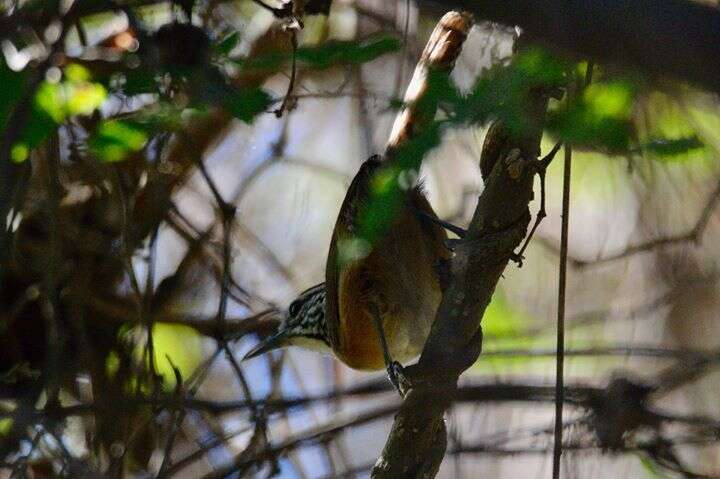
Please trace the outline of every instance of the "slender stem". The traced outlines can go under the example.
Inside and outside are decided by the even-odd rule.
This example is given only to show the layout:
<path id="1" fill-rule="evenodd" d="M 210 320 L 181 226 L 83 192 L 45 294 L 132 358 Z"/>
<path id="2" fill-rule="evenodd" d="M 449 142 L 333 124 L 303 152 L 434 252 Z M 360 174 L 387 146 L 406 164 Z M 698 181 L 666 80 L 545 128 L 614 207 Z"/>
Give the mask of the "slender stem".
<path id="1" fill-rule="evenodd" d="M 564 370 L 565 348 L 565 306 L 568 248 L 569 206 L 571 173 L 572 147 L 567 142 L 564 147 L 564 160 L 563 183 L 561 239 L 558 294 L 556 363 L 555 414 L 553 456 L 553 479 L 560 479 L 560 461 L 562 452 L 563 411 L 564 399 Z M 594 62 L 588 61 L 586 69 L 586 74 L 583 82 L 575 88 L 568 92 L 568 105 L 570 105 L 571 95 L 587 87 L 592 81 Z"/>
<path id="2" fill-rule="evenodd" d="M 289 31 L 292 50 L 292 59 L 290 77 L 288 87 L 285 95 L 279 108 L 274 111 L 277 118 L 281 117 L 284 111 L 290 108 L 291 96 L 293 92 L 295 85 L 297 73 L 297 51 L 298 47 L 297 32 L 294 28 Z"/>
<path id="3" fill-rule="evenodd" d="M 572 150 L 570 145 L 566 143 L 564 151 L 564 161 L 563 184 L 561 240 L 561 247 L 559 271 L 557 324 L 556 385 L 555 417 L 553 458 L 553 479 L 560 479 L 560 460 L 562 452 L 562 442 L 564 391 L 565 323 L 565 305 L 567 262 L 567 252 L 569 217 L 569 203 L 571 172 Z"/>

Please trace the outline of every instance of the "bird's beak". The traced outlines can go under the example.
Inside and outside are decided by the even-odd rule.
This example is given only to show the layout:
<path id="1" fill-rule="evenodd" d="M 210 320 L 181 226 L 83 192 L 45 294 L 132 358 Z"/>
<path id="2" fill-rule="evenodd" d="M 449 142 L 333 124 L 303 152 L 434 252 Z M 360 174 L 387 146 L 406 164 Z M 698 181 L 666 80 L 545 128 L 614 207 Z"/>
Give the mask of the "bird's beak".
<path id="1" fill-rule="evenodd" d="M 247 353 L 241 360 L 244 361 L 256 357 L 265 353 L 282 347 L 287 345 L 288 336 L 286 331 L 279 331 L 265 339 L 259 343 Z"/>

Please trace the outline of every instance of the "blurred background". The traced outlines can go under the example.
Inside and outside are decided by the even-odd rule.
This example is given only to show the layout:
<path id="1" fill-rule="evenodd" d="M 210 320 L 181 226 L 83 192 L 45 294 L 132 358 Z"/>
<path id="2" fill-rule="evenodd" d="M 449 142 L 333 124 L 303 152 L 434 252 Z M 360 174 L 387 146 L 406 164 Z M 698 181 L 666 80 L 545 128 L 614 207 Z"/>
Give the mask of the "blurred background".
<path id="1" fill-rule="evenodd" d="M 303 290 L 323 281 L 332 228 L 349 182 L 364 160 L 384 149 L 398 106 L 426 39 L 443 11 L 406 1 L 341 0 L 307 3 L 302 30 L 255 1 L 195 2 L 3 2 L 1 115 L 13 181 L 7 195 L 8 238 L 3 253 L 0 399 L 1 477 L 349 477 L 367 477 L 384 444 L 400 400 L 384 376 L 353 371 L 330 357 L 293 348 L 239 363 L 241 357 L 277 324 L 256 314 L 269 308 L 284 309 Z M 564 477 L 720 477 L 720 458 L 718 234 L 720 120 L 717 96 L 674 82 L 598 65 L 595 83 L 586 92 L 582 120 L 606 128 L 608 118 L 623 125 L 624 145 L 587 141 L 573 151 L 567 308 Z M 547 213 L 521 265 L 509 264 L 482 322 L 485 335 L 481 359 L 461 377 L 460 399 L 446 415 L 450 443 L 438 477 L 549 477 L 551 462 L 562 170 L 562 150 L 547 174 Z M 474 122 L 446 129 L 440 145 L 425 157 L 421 177 L 438 216 L 465 227 L 483 187 L 478 165 L 487 123 Z M 509 65 L 516 29 L 480 21 L 472 30 L 452 75 L 459 92 L 467 93 L 492 70 Z M 543 139 L 543 153 L 568 131 L 560 124 Z M 294 74 L 291 63 L 293 40 L 299 45 Z M 538 183 L 531 213 L 539 209 Z"/>

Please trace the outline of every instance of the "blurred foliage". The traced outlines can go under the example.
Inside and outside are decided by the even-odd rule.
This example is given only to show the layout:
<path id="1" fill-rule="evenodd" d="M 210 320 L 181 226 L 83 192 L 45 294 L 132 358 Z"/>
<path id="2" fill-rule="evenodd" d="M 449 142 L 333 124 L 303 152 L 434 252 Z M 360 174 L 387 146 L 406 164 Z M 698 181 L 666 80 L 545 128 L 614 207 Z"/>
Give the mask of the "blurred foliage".
<path id="1" fill-rule="evenodd" d="M 27 182 L 18 181 L 18 202 L 28 196 L 11 232 L 19 261 L 3 271 L 2 310 L 13 311 L 12 322 L 0 321 L 1 341 L 11 343 L 0 360 L 0 384 L 44 395 L 41 382 L 52 392 L 75 394 L 77 375 L 89 374 L 95 400 L 122 403 L 127 395 L 158 394 L 174 390 L 177 377 L 189 379 L 203 358 L 203 339 L 195 329 L 175 324 L 155 323 L 148 336 L 146 325 L 122 307 L 133 261 L 141 256 L 151 232 L 164 222 L 170 207 L 169 196 L 193 169 L 195 151 L 174 153 L 175 139 L 188 139 L 200 152 L 219 135 L 231 117 L 250 124 L 284 99 L 264 90 L 265 81 L 279 74 L 288 75 L 294 53 L 263 44 L 258 50 L 239 48 L 246 34 L 234 24 L 193 16 L 193 25 L 169 3 L 137 9 L 110 4 L 78 2 L 67 8 L 92 11 L 93 15 L 68 18 L 55 14 L 61 7 L 41 1 L 19 3 L 10 14 L 28 22 L 14 26 L 0 55 L 0 130 L 11 160 L 26 166 L 12 170 L 28 172 Z M 386 35 L 355 41 L 334 41 L 299 47 L 294 55 L 298 68 L 316 70 L 361 64 L 399 49 L 399 41 Z M 47 284 L 56 282 L 63 289 L 51 302 L 62 338 L 54 343 L 46 340 L 46 310 L 24 296 L 29 286 L 45 294 Z M 107 449 L 125 439 L 125 425 L 117 427 L 117 410 L 96 411 L 93 442 Z M 0 446 L 6 453 L 21 443 L 25 432 L 9 419 L 0 420 L 0 434 L 6 435 Z M 105 295 L 109 304 L 118 304 L 120 318 L 65 295 L 76 287 L 89 302 Z M 123 411 L 123 422 L 147 422 L 152 416 L 149 408 Z M 143 452 L 128 451 L 128 462 L 146 466 L 146 454 L 156 443 Z M 48 175 L 38 175 L 38 171 L 47 172 L 57 188 L 58 197 L 47 198 Z M 26 267 L 25 261 L 59 266 L 38 272 Z M 60 41 L 51 40 L 50 24 L 60 30 Z M 277 33 L 286 43 L 291 36 L 277 25 Z M 152 444 L 154 435 L 140 432 L 139 436 Z M 20 364 L 27 366 L 16 382 Z M 54 207 L 67 198 L 58 211 Z M 240 51 L 249 58 L 237 58 Z"/>
<path id="2" fill-rule="evenodd" d="M 183 379 L 189 378 L 203 359 L 203 347 L 202 338 L 195 329 L 183 325 L 163 323 L 157 323 L 153 325 L 154 357 L 156 372 L 162 377 L 164 386 L 171 391 L 176 385 L 176 380 L 174 372 L 174 366 L 178 369 Z"/>
<path id="3" fill-rule="evenodd" d="M 647 477 L 653 479 L 670 479 L 671 476 L 667 474 L 653 461 L 647 457 L 641 454 L 637 454 L 638 459 L 645 472 L 647 473 Z"/>
<path id="4" fill-rule="evenodd" d="M 632 126 L 630 120 L 630 115 L 633 104 L 634 90 L 630 83 L 622 81 L 610 81 L 603 83 L 594 83 L 585 88 L 577 100 L 572 102 L 565 108 L 558 108 L 551 112 L 548 119 L 548 129 L 564 141 L 568 141 L 576 145 L 601 149 L 611 153 L 622 153 L 628 151 L 632 135 Z"/>
<path id="5" fill-rule="evenodd" d="M 7 127 L 8 117 L 15 107 L 22 95 L 27 77 L 27 72 L 14 72 L 9 68 L 0 54 L 0 85 L 3 85 L 0 89 L 0 130 L 4 131 Z"/>
<path id="6" fill-rule="evenodd" d="M 90 72 L 82 66 L 71 63 L 65 67 L 62 73 L 59 69 L 52 70 L 53 75 L 63 76 L 62 81 L 54 81 L 46 80 L 41 82 L 35 93 L 27 126 L 20 136 L 19 140 L 13 147 L 13 160 L 17 162 L 24 161 L 28 156 L 29 150 L 36 147 L 52 134 L 58 127 L 71 117 L 92 115 L 107 99 L 108 93 L 103 85 L 90 81 Z M 22 97 L 23 74 L 10 74 L 13 86 L 18 90 L 8 92 L 11 99 L 7 105 L 11 105 Z M 8 110 L 1 113 L 7 118 Z"/>
<path id="7" fill-rule="evenodd" d="M 361 214 L 357 237 L 371 246 L 388 227 L 403 197 L 402 192 L 413 186 L 419 170 L 423 159 L 428 152 L 439 145 L 444 130 L 449 127 L 473 124 L 484 124 L 493 120 L 503 120 L 512 134 L 519 134 L 532 126 L 528 114 L 530 93 L 539 88 L 552 90 L 565 85 L 567 67 L 566 63 L 538 49 L 532 49 L 527 52 L 517 56 L 507 65 L 496 66 L 478 80 L 467 96 L 460 93 L 446 75 L 429 72 L 427 93 L 420 104 L 415 105 L 420 117 L 428 117 L 438 106 L 445 112 L 446 118 L 423 125 L 410 140 L 392 152 L 395 158 L 392 166 L 381 170 L 373 184 L 373 191 L 367 205 Z"/>
<path id="8" fill-rule="evenodd" d="M 348 65 L 365 63 L 373 60 L 383 55 L 397 51 L 400 47 L 400 42 L 396 37 L 381 36 L 359 41 L 328 41 L 321 45 L 300 47 L 296 50 L 295 57 L 298 62 L 309 67 L 322 70 L 338 65 Z M 278 51 L 269 53 L 250 59 L 240 59 L 235 61 L 236 65 L 243 71 L 252 70 L 270 70 L 275 71 L 292 59 L 292 53 Z"/>
<path id="9" fill-rule="evenodd" d="M 119 161 L 125 158 L 127 154 L 139 151 L 144 147 L 148 140 L 147 134 L 135 124 L 127 121 L 114 120 L 102 121 L 96 131 L 89 141 L 89 145 L 101 161 L 110 162 Z"/>
<path id="10" fill-rule="evenodd" d="M 154 369 L 160 378 L 165 389 L 172 392 L 176 386 L 175 367 L 183 379 L 189 378 L 203 359 L 203 347 L 202 338 L 196 330 L 185 325 L 164 323 L 154 323 L 152 328 L 153 344 L 153 361 Z M 144 365 L 142 369 L 144 374 L 149 372 L 149 360 L 146 356 L 146 342 L 134 340 L 139 336 L 143 336 L 141 328 L 128 325 L 119 332 L 119 339 L 133 348 L 132 356 L 136 366 Z M 114 350 L 107 356 L 105 367 L 109 377 L 115 377 L 121 366 L 121 359 Z M 126 387 L 128 392 L 133 391 L 138 385 L 138 377 L 131 377 Z M 151 386 L 144 380 L 140 388 L 146 392 L 151 392 Z"/>
<path id="11" fill-rule="evenodd" d="M 128 235 L 117 227 L 118 193 L 105 174 L 115 174 L 131 214 L 162 197 L 153 181 L 155 155 L 149 147 L 178 136 L 217 109 L 249 124 L 280 101 L 262 88 L 263 81 L 278 73 L 286 74 L 293 57 L 301 69 L 318 70 L 365 63 L 401 48 L 396 37 L 378 36 L 356 41 L 333 41 L 299 47 L 293 54 L 289 49 L 268 51 L 238 59 L 244 34 L 230 25 L 202 27 L 179 22 L 172 5 L 153 5 L 130 12 L 127 30 L 104 39 L 97 51 L 87 55 L 54 53 L 52 43 L 39 34 L 27 42 L 41 43 L 49 57 L 39 56 L 18 71 L 13 71 L 0 53 L 0 130 L 6 133 L 24 108 L 29 119 L 16 123 L 24 128 L 10 137 L 12 162 L 25 162 L 52 135 L 61 139 L 61 154 L 62 182 L 90 183 L 88 201 L 69 202 L 66 228 L 75 236 L 59 238 L 62 262 L 57 314 L 69 325 L 73 320 L 64 282 L 114 267 L 122 245 L 138 256 L 150 228 L 143 230 L 138 241 L 127 246 Z M 417 107 L 426 120 L 414 139 L 393 152 L 397 161 L 389 168 L 381 169 L 371 183 L 371 197 L 362 214 L 357 236 L 342 244 L 341 260 L 348 261 L 366 254 L 393 219 L 406 190 L 414 185 L 424 156 L 439 145 L 447 128 L 483 125 L 499 120 L 518 136 L 531 127 L 528 96 L 539 88 L 553 93 L 577 84 L 584 68 L 535 47 L 485 72 L 465 94 L 443 76 L 430 75 L 428 93 Z M 720 144 L 720 115 L 711 110 L 680 106 L 674 97 L 647 91 L 647 86 L 637 79 L 599 70 L 596 81 L 581 93 L 552 103 L 547 132 L 580 148 L 573 174 L 590 171 L 605 182 L 608 153 L 630 159 L 641 155 L 661 161 L 677 163 L 711 158 L 709 145 Z M 97 343 L 99 361 L 92 382 L 125 393 L 150 392 L 150 360 L 167 392 L 175 388 L 175 368 L 186 381 L 203 358 L 203 340 L 194 328 L 159 322 L 152 327 L 153 355 L 149 360 L 146 329 L 136 321 L 115 319 L 104 326 L 112 331 L 110 345 Z M 498 290 L 483 319 L 487 350 L 552 348 L 554 339 L 550 331 L 533 331 L 530 318 Z M 513 357 L 485 357 L 475 365 L 475 371 L 528 371 L 528 365 L 554 360 L 520 355 Z M 24 212 L 16 221 L 31 233 L 27 246 L 35 247 L 54 233 L 44 212 L 34 218 Z M 43 348 L 45 310 L 21 307 L 15 321 L 33 325 L 33 351 Z M 98 282 L 105 295 L 127 287 L 127 272 L 119 269 Z M 81 19 L 86 30 L 101 29 L 114 19 L 123 2 L 104 13 Z M 58 346 L 66 356 L 68 377 L 81 369 L 75 343 L 71 341 Z M 29 371 L 21 375 L 37 383 L 47 358 L 40 355 L 20 364 Z M 28 19 L 44 20 L 47 1 L 19 2 Z M 49 280 L 22 271 L 13 288 L 21 292 Z M 597 329 L 586 328 L 572 346 L 598 346 Z M 88 314 L 91 341 L 98 339 L 101 315 Z M 13 420 L 0 418 L 0 435 L 10 435 Z M 46 265 L 49 248 L 38 247 L 30 254 L 43 256 L 36 262 Z M 75 49 L 90 50 L 96 47 L 69 35 Z M 17 297 L 3 298 L 6 311 L 20 303 Z M 48 208 L 41 195 L 32 199 L 34 208 Z M 243 75 L 258 73 L 259 82 L 245 82 Z M 123 162 L 112 167 L 83 161 L 86 157 L 102 163 Z M 12 336 L 12 330 L 2 323 L 0 333 Z M 601 367 L 612 368 L 618 361 L 608 359 Z M 108 433 L 109 445 L 121 439 Z M 443 115 L 434 121 L 438 106 Z"/>
<path id="12" fill-rule="evenodd" d="M 510 304 L 500 289 L 493 296 L 493 300 L 487 308 L 483 320 L 483 336 L 491 340 L 516 337 L 523 333 L 527 327 L 531 324 L 531 318 L 519 311 Z"/>
<path id="13" fill-rule="evenodd" d="M 377 172 L 370 199 L 361 218 L 355 239 L 346 243 L 354 248 L 352 254 L 341 254 L 340 258 L 353 258 L 359 253 L 370 251 L 373 243 L 388 228 L 403 197 L 402 192 L 414 183 L 407 178 L 416 179 L 422 160 L 428 152 L 439 145 L 444 131 L 452 126 L 485 125 L 493 121 L 502 121 L 512 135 L 520 135 L 532 127 L 528 101 L 531 93 L 540 89 L 553 96 L 562 91 L 581 89 L 580 94 L 565 94 L 562 100 L 552 101 L 545 126 L 555 141 L 571 142 L 583 157 L 598 159 L 605 169 L 607 155 L 629 157 L 645 153 L 651 158 L 663 161 L 680 161 L 707 157 L 702 137 L 691 127 L 686 114 L 676 111 L 666 111 L 655 118 L 653 111 L 658 114 L 658 97 L 649 96 L 652 90 L 636 78 L 626 75 L 611 74 L 598 67 L 593 84 L 580 88 L 587 63 L 571 64 L 539 48 L 532 48 L 514 57 L 508 64 L 494 66 L 478 79 L 468 94 L 461 94 L 444 75 L 430 75 L 428 92 L 423 101 L 431 112 L 437 104 L 445 116 L 426 125 L 408 142 L 392 153 L 398 159 L 392 165 Z M 649 109 L 650 127 L 638 125 L 638 109 Z M 705 121 L 710 123 L 720 117 L 712 114 Z M 424 105 L 416 105 L 422 116 Z M 584 168 L 579 157 L 578 168 Z"/>

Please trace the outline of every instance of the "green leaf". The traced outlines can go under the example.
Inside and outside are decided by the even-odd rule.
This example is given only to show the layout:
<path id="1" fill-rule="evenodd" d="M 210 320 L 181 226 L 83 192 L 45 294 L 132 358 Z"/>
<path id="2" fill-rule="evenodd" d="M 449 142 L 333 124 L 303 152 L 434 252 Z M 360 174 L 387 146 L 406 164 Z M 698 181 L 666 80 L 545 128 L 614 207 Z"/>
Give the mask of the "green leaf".
<path id="1" fill-rule="evenodd" d="M 657 464 L 647 457 L 639 454 L 636 454 L 643 468 L 650 478 L 655 479 L 670 479 L 668 475 L 663 473 L 659 466 Z"/>
<path id="2" fill-rule="evenodd" d="M 0 419 L 0 437 L 3 437 L 8 435 L 12 429 L 13 423 L 14 422 L 12 418 L 2 418 L 4 419 Z"/>
<path id="3" fill-rule="evenodd" d="M 0 131 L 4 130 L 10 114 L 21 97 L 25 88 L 25 83 L 27 76 L 26 71 L 20 72 L 14 72 L 7 66 L 2 55 L 0 55 L 0 84 L 3 87 L 0 87 Z"/>
<path id="4" fill-rule="evenodd" d="M 674 156 L 683 154 L 693 150 L 704 148 L 703 142 L 695 135 L 692 136 L 673 139 L 653 139 L 642 145 L 641 149 L 652 153 L 659 156 Z"/>
<path id="5" fill-rule="evenodd" d="M 441 122 L 434 122 L 416 136 L 393 152 L 395 159 L 392 167 L 384 167 L 376 171 L 371 183 L 370 197 L 359 214 L 359 225 L 356 238 L 372 246 L 388 229 L 395 218 L 397 212 L 405 198 L 405 192 L 409 187 L 413 186 L 423 159 L 428 152 L 437 146 L 440 142 Z"/>
<path id="6" fill-rule="evenodd" d="M 258 114 L 265 112 L 272 102 L 271 97 L 264 91 L 258 88 L 250 89 L 236 90 L 223 97 L 222 104 L 227 111 L 235 117 L 249 124 Z"/>
<path id="7" fill-rule="evenodd" d="M 688 161 L 703 162 L 711 168 L 717 163 L 709 149 L 705 148 L 705 144 L 713 143 L 713 136 L 707 136 L 707 131 L 713 131 L 717 129 L 703 130 L 693 113 L 694 109 L 692 102 L 688 101 L 689 106 L 685 109 L 674 97 L 658 92 L 652 92 L 646 96 L 640 104 L 641 110 L 638 115 L 647 121 L 639 122 L 639 130 L 640 142 L 639 151 L 646 154 L 652 159 L 667 162 L 683 162 Z"/>
<path id="8" fill-rule="evenodd" d="M 42 82 L 35 93 L 34 100 L 27 125 L 21 136 L 20 141 L 13 152 L 13 161 L 20 162 L 27 158 L 27 152 L 22 148 L 29 149 L 34 148 L 47 138 L 53 131 L 69 117 L 80 115 L 90 115 L 102 105 L 107 97 L 107 91 L 104 86 L 98 83 L 87 81 L 90 77 L 86 68 L 71 63 L 65 69 L 66 81 L 60 83 Z"/>
<path id="9" fill-rule="evenodd" d="M 28 146 L 24 143 L 18 143 L 12 146 L 11 153 L 11 158 L 14 163 L 22 163 L 28 158 L 29 154 L 29 150 Z"/>
<path id="10" fill-rule="evenodd" d="M 41 84 L 35 96 L 35 103 L 38 108 L 57 124 L 62 123 L 65 119 L 66 116 L 64 106 L 64 100 L 60 84 L 50 83 L 46 81 Z"/>
<path id="11" fill-rule="evenodd" d="M 109 120 L 101 123 L 94 134 L 90 139 L 89 144 L 91 148 L 101 161 L 108 162 L 115 162 L 123 160 L 127 155 L 141 150 L 147 142 L 148 138 L 146 132 L 135 123 L 116 120 Z"/>
<path id="12" fill-rule="evenodd" d="M 122 90 L 125 94 L 130 96 L 148 93 L 157 93 L 158 89 L 158 85 L 155 77 L 155 73 L 143 68 L 138 68 L 125 73 L 124 82 L 122 86 Z"/>
<path id="13" fill-rule="evenodd" d="M 363 41 L 328 41 L 319 46 L 303 47 L 298 48 L 296 52 L 296 58 L 298 62 L 316 69 L 326 69 L 336 65 L 347 64 L 357 64 L 369 62 L 385 54 L 398 51 L 401 45 L 399 39 L 385 36 L 373 38 Z M 268 53 L 256 58 L 236 61 L 243 70 L 276 70 L 292 59 L 292 54 L 278 51 Z"/>
<path id="14" fill-rule="evenodd" d="M 89 115 L 102 105 L 107 97 L 107 91 L 102 84 L 85 81 L 80 78 L 88 78 L 89 74 L 83 67 L 70 65 L 68 68 L 72 79 L 61 83 L 42 82 L 36 94 L 35 101 L 36 105 L 58 124 L 64 122 L 67 117 L 78 115 Z"/>
<path id="15" fill-rule="evenodd" d="M 90 81 L 91 77 L 90 71 L 86 68 L 76 63 L 71 63 L 64 68 L 64 72 L 65 78 L 69 81 L 73 83 L 79 83 L 86 82 Z"/>
<path id="16" fill-rule="evenodd" d="M 356 64 L 365 63 L 375 59 L 385 54 L 399 50 L 401 44 L 398 39 L 391 37 L 379 37 L 360 42 L 329 42 L 317 47 L 311 47 L 299 48 L 297 52 L 297 60 L 319 69 L 325 69 L 337 64 Z"/>
<path id="17" fill-rule="evenodd" d="M 540 48 L 531 48 L 518 55 L 513 62 L 512 67 L 527 85 L 560 86 L 566 81 L 566 72 L 568 68 L 568 64 L 556 56 L 551 54 L 545 50 Z"/>
<path id="18" fill-rule="evenodd" d="M 165 387 L 171 390 L 175 385 L 175 377 L 172 365 L 177 366 L 183 378 L 190 377 L 202 360 L 203 356 L 202 339 L 197 331 L 190 327 L 184 325 L 165 323 L 156 323 L 153 327 L 153 336 L 156 371 L 162 376 Z M 172 360 L 171 364 L 168 358 Z"/>
<path id="19" fill-rule="evenodd" d="M 491 120 L 501 120 L 511 135 L 521 135 L 535 126 L 529 122 L 534 118 L 527 113 L 532 107 L 529 102 L 531 92 L 538 87 L 549 89 L 563 87 L 567 79 L 565 73 L 569 66 L 564 62 L 539 49 L 532 49 L 519 55 L 508 65 L 499 65 L 492 68 L 478 80 L 466 98 L 458 100 L 455 106 L 456 116 L 453 121 L 457 123 L 472 123 L 481 124 Z"/>
<path id="20" fill-rule="evenodd" d="M 240 40 L 240 36 L 238 32 L 234 31 L 226 36 L 215 45 L 215 48 L 218 54 L 223 56 L 227 56 L 235 49 L 238 44 Z"/>
<path id="21" fill-rule="evenodd" d="M 634 89 L 628 82 L 614 81 L 613 82 L 593 84 L 586 88 L 581 97 L 574 101 L 569 108 L 558 108 L 549 115 L 547 127 L 562 140 L 611 153 L 621 153 L 627 151 L 633 134 L 633 128 L 630 119 L 631 110 L 634 100 Z"/>

